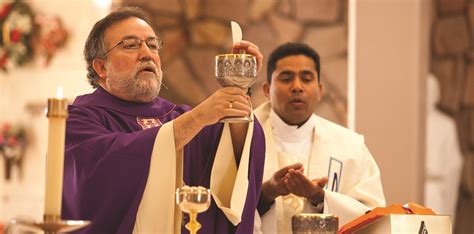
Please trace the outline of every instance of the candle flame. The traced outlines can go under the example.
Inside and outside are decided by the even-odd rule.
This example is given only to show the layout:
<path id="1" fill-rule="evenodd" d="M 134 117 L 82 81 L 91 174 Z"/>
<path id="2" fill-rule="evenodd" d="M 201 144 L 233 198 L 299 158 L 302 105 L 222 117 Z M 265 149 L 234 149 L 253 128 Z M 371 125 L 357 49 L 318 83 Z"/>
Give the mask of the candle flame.
<path id="1" fill-rule="evenodd" d="M 57 89 L 56 98 L 58 99 L 62 99 L 63 97 L 63 87 L 61 86 L 60 85 Z"/>

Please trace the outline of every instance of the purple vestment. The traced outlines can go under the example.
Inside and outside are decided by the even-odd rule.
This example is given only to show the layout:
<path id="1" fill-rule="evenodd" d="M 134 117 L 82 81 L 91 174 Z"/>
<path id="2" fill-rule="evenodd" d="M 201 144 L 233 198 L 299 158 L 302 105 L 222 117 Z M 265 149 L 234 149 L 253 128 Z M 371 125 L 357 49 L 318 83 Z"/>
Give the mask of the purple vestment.
<path id="1" fill-rule="evenodd" d="M 73 104 L 69 106 L 69 117 L 67 121 L 62 213 L 62 219 L 85 220 L 93 221 L 90 226 L 79 231 L 86 233 L 132 233 L 137 212 L 147 180 L 153 146 L 160 127 L 154 127 L 143 130 L 141 119 L 158 119 L 163 124 L 176 118 L 191 108 L 184 106 L 177 106 L 161 98 L 149 103 L 135 103 L 123 101 L 111 95 L 100 87 L 93 93 L 77 97 Z M 263 130 L 256 120 L 251 147 L 248 177 L 249 186 L 241 223 L 235 228 L 213 201 L 208 211 L 199 215 L 198 219 L 202 224 L 201 233 L 252 233 L 255 211 L 261 189 L 265 148 Z M 209 188 L 212 165 L 222 130 L 224 125 L 219 123 L 203 128 L 195 138 L 184 147 L 184 183 L 190 186 L 202 185 Z"/>

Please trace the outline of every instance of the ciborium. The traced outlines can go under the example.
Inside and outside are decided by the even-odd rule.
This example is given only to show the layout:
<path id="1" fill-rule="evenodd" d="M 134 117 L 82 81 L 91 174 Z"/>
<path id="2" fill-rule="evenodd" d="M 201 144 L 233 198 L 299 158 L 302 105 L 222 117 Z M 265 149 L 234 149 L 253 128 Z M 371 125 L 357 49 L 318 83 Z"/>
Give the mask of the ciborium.
<path id="1" fill-rule="evenodd" d="M 329 214 L 307 213 L 300 213 L 292 217 L 292 230 L 293 234 L 336 234 L 338 230 L 338 219 L 337 215 Z"/>
<path id="2" fill-rule="evenodd" d="M 222 54 L 215 57 L 215 76 L 220 85 L 224 87 L 234 86 L 246 90 L 249 95 L 251 91 L 251 86 L 256 82 L 257 76 L 257 64 L 255 56 L 248 54 Z M 228 117 L 221 120 L 221 122 L 250 122 L 253 120 L 248 116 L 243 117 Z"/>
<path id="3" fill-rule="evenodd" d="M 182 186 L 184 187 L 176 189 L 176 202 L 180 209 L 184 212 L 189 214 L 190 218 L 189 222 L 185 225 L 186 229 L 190 231 L 191 234 L 196 234 L 199 229 L 201 228 L 201 224 L 197 220 L 197 214 L 205 211 L 209 208 L 211 201 L 211 193 L 209 189 L 200 186 L 196 187 Z"/>

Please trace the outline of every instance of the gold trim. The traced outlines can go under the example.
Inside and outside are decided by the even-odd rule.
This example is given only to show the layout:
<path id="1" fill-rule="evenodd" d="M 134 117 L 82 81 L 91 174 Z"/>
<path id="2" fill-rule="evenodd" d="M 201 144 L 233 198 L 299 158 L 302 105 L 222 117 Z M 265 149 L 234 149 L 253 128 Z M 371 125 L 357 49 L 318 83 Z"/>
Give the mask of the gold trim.
<path id="1" fill-rule="evenodd" d="M 48 106 L 47 117 L 50 118 L 66 118 L 68 117 L 67 104 L 68 106 L 67 99 L 48 98 Z"/>
<path id="2" fill-rule="evenodd" d="M 61 220 L 59 215 L 54 215 L 44 214 L 43 217 L 43 221 L 46 222 L 56 222 Z"/>
<path id="3" fill-rule="evenodd" d="M 338 216 L 334 214 L 327 214 L 309 213 L 302 213 L 295 215 L 295 217 L 300 218 L 312 218 L 329 219 L 333 219 L 338 218 Z"/>
<path id="4" fill-rule="evenodd" d="M 219 54 L 221 55 L 216 55 L 216 59 L 221 59 L 238 58 L 253 58 L 256 56 L 249 54 Z"/>

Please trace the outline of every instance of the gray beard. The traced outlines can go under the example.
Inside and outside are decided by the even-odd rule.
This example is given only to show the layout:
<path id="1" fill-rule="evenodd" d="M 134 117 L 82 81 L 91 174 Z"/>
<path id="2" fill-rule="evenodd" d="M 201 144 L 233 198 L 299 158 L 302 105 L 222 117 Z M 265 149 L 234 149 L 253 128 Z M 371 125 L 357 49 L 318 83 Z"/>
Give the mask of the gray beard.
<path id="1" fill-rule="evenodd" d="M 134 101 L 139 102 L 150 102 L 154 100 L 158 95 L 160 91 L 161 87 L 161 82 L 163 74 L 161 69 L 156 71 L 158 72 L 154 78 L 147 74 L 142 74 L 134 72 L 133 79 L 130 79 L 118 81 L 109 79 L 106 80 L 108 87 L 113 87 L 123 91 L 128 97 Z"/>
<path id="2" fill-rule="evenodd" d="M 140 74 L 136 74 L 132 82 L 130 82 L 129 87 L 127 87 L 130 92 L 130 97 L 140 102 L 150 102 L 154 100 L 159 94 L 161 87 L 162 73 L 160 69 L 157 73 L 156 77 L 140 77 Z M 152 78 L 154 80 L 148 80 Z"/>

